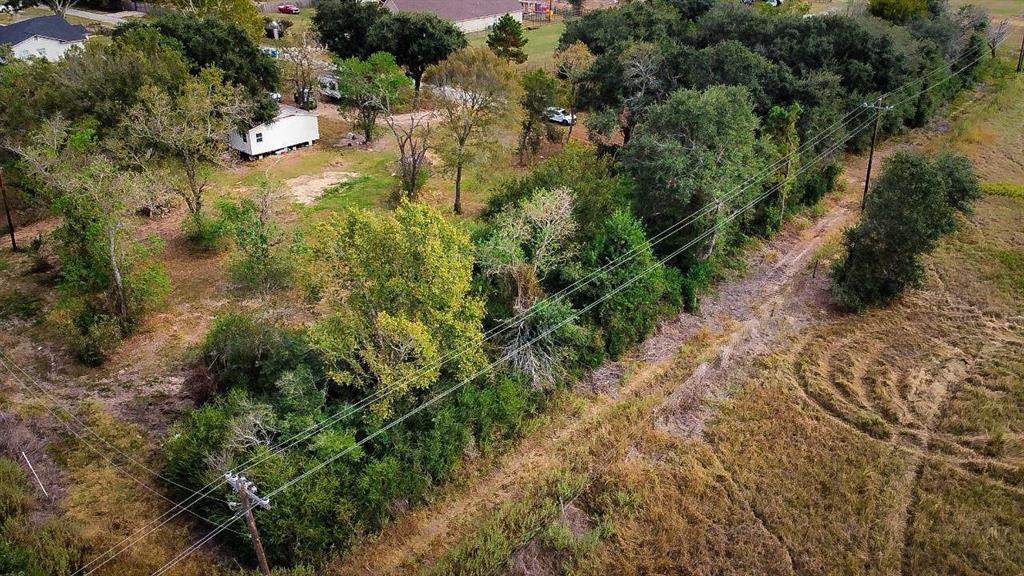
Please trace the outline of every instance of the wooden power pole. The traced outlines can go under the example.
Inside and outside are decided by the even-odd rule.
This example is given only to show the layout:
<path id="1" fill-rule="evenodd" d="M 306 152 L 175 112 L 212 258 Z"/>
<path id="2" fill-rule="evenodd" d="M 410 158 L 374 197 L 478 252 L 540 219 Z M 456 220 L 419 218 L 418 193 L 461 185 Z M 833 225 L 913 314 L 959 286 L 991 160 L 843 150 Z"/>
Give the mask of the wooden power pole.
<path id="1" fill-rule="evenodd" d="M 252 511 L 254 507 L 258 506 L 264 509 L 269 509 L 270 504 L 268 498 L 261 498 L 256 495 L 257 486 L 243 476 L 226 473 L 225 480 L 239 495 L 240 501 L 234 508 L 241 507 L 246 517 L 246 522 L 252 538 L 254 547 L 263 576 L 271 576 L 270 570 Z"/>
<path id="2" fill-rule="evenodd" d="M 17 252 L 18 248 L 16 241 L 15 230 L 7 198 L 5 185 L 2 170 L 0 170 L 0 196 L 2 198 L 8 226 L 10 239 L 12 247 L 12 251 Z"/>
<path id="3" fill-rule="evenodd" d="M 1022 35 L 1021 48 L 1018 60 L 1016 71 L 1017 73 L 1021 73 L 1024 68 L 1024 35 Z"/>
<path id="4" fill-rule="evenodd" d="M 891 110 L 892 106 L 883 106 L 881 97 L 873 104 L 864 103 L 865 107 L 874 109 L 876 112 L 876 116 L 872 134 L 869 156 L 869 160 L 867 168 L 863 193 L 861 209 L 863 211 L 866 206 L 866 200 L 871 178 L 873 164 L 873 160 L 877 137 L 881 119 L 881 115 L 883 111 Z"/>

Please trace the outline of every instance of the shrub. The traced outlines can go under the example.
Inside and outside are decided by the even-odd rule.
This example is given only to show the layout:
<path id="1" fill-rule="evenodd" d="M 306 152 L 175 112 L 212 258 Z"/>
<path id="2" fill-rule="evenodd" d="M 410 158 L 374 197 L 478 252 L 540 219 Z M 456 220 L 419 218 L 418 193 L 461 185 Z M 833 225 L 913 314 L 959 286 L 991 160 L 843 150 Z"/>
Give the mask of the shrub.
<path id="1" fill-rule="evenodd" d="M 888 303 L 908 289 L 919 285 L 923 275 L 922 255 L 933 249 L 939 238 L 955 228 L 954 210 L 969 208 L 969 200 L 977 195 L 977 184 L 970 167 L 958 159 L 943 156 L 933 161 L 922 154 L 913 152 L 899 152 L 886 162 L 883 173 L 870 191 L 862 221 L 847 232 L 844 241 L 847 253 L 846 258 L 835 263 L 832 272 L 833 298 L 840 307 L 850 310 L 862 310 L 868 306 Z"/>
<path id="2" fill-rule="evenodd" d="M 85 305 L 76 314 L 73 321 L 75 332 L 71 335 L 70 344 L 76 355 L 83 363 L 93 366 L 101 364 L 113 354 L 122 342 L 124 335 L 120 321 L 117 317 L 101 312 L 91 305 Z"/>
<path id="3" fill-rule="evenodd" d="M 964 156 L 946 152 L 938 156 L 934 161 L 937 169 L 945 180 L 946 198 L 948 204 L 953 208 L 962 212 L 970 212 L 973 202 L 982 196 L 982 191 L 980 181 L 974 170 L 970 160 Z"/>
<path id="4" fill-rule="evenodd" d="M 839 176 L 842 172 L 842 166 L 837 163 L 832 163 L 821 170 L 808 170 L 799 176 L 796 185 L 796 196 L 802 204 L 809 206 L 816 205 L 826 195 L 834 190 Z"/>
<path id="5" fill-rule="evenodd" d="M 536 410 L 541 396 L 522 377 L 518 378 L 508 374 L 496 374 L 491 381 L 475 383 L 465 386 L 460 392 L 457 404 L 461 419 L 470 425 L 480 448 L 486 452 L 503 438 L 517 434 L 529 415 Z"/>
<path id="6" fill-rule="evenodd" d="M 210 456 L 218 452 L 226 437 L 230 420 L 230 411 L 223 402 L 217 402 L 199 408 L 191 412 L 171 428 L 164 446 L 165 472 L 169 478 L 184 486 L 198 485 L 206 482 Z"/>
<path id="7" fill-rule="evenodd" d="M 714 269 L 712 264 L 706 261 L 696 263 L 689 268 L 681 280 L 682 302 L 684 309 L 688 312 L 695 312 L 699 310 L 699 299 L 700 293 L 708 288 L 711 283 Z"/>
<path id="8" fill-rule="evenodd" d="M 10 292 L 0 293 L 0 319 L 13 318 L 18 318 L 24 320 L 28 320 L 37 316 L 41 310 L 42 306 L 42 300 L 35 295 L 19 291 L 8 291 Z"/>
<path id="9" fill-rule="evenodd" d="M 305 340 L 296 332 L 282 327 L 251 312 L 231 312 L 216 319 L 202 346 L 202 354 L 218 385 L 222 390 L 236 385 L 255 391 L 268 391 L 282 372 L 298 364 L 306 352 Z"/>
<path id="10" fill-rule="evenodd" d="M 869 7 L 871 14 L 897 24 L 905 24 L 913 18 L 926 13 L 928 9 L 927 0 L 870 0 Z"/>
<path id="11" fill-rule="evenodd" d="M 200 213 L 187 216 L 182 224 L 184 235 L 187 241 L 198 250 L 205 252 L 216 252 L 222 250 L 225 245 L 225 232 L 222 222 Z"/>
<path id="12" fill-rule="evenodd" d="M 28 478 L 18 463 L 8 458 L 0 457 L 0 525 L 9 518 L 25 514 L 30 507 L 32 499 L 27 487 Z"/>
<path id="13" fill-rule="evenodd" d="M 237 202 L 225 202 L 220 205 L 222 216 L 221 225 L 223 233 L 233 239 L 236 251 L 229 268 L 230 275 L 234 281 L 250 289 L 273 290 L 284 288 L 290 284 L 292 269 L 290 261 L 277 247 L 280 242 L 281 232 L 272 219 L 271 208 L 271 184 L 264 180 L 260 185 L 259 202 L 247 198 Z"/>

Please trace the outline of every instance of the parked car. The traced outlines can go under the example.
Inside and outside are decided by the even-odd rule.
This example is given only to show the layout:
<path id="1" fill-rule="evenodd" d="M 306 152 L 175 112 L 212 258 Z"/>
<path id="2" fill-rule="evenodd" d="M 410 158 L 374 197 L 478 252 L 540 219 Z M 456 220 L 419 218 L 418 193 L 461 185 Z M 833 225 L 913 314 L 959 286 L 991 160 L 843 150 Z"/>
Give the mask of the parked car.
<path id="1" fill-rule="evenodd" d="M 576 116 L 562 108 L 550 107 L 545 110 L 545 114 L 548 121 L 566 126 L 576 125 Z"/>
<path id="2" fill-rule="evenodd" d="M 337 100 L 341 98 L 341 95 L 337 78 L 331 73 L 320 76 L 318 80 L 320 93 L 326 97 L 333 100 Z"/>
<path id="3" fill-rule="evenodd" d="M 283 4 L 278 6 L 278 12 L 285 14 L 291 14 L 295 15 L 300 13 L 299 7 L 293 4 Z"/>

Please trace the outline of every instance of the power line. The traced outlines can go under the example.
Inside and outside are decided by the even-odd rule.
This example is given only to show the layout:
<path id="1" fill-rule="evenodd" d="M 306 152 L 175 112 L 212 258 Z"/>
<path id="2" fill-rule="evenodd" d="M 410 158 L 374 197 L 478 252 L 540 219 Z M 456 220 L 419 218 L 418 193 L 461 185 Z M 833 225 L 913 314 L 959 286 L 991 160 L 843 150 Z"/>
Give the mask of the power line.
<path id="1" fill-rule="evenodd" d="M 472 380 L 500 364 L 519 351 L 547 336 L 609 298 L 615 295 L 689 248 L 718 228 L 730 222 L 741 213 L 753 206 L 782 186 L 780 183 L 775 189 L 766 191 L 743 207 L 733 212 L 728 218 L 673 252 L 606 295 L 573 314 L 544 333 L 525 344 L 515 351 L 507 354 L 467 379 L 454 385 L 364 438 L 282 485 L 266 496 L 272 497 L 316 473 L 345 455 L 443 399 Z M 151 576 L 159 576 L 213 538 L 234 520 L 229 520 L 171 560 Z M 843 145 L 854 136 L 847 137 L 830 150 L 818 157 L 820 158 Z M 975 63 L 974 62 L 949 75 L 943 82 L 953 77 Z M 935 87 L 931 86 L 909 97 L 913 98 Z M 907 102 L 910 98 L 900 101 L 900 103 Z M 808 167 L 804 166 L 798 174 Z"/>
<path id="2" fill-rule="evenodd" d="M 347 407 L 288 439 L 277 444 L 259 458 L 242 465 L 234 470 L 246 470 L 272 456 L 301 442 L 327 427 L 355 413 L 392 392 L 401 383 L 396 383 L 362 400 L 354 406 Z M 718 201 L 709 204 L 666 231 L 659 234 L 660 238 L 647 244 L 653 246 L 691 222 L 719 202 L 726 202 L 750 185 L 739 187 Z M 570 287 L 535 304 L 522 313 L 522 319 L 529 317 L 543 306 L 574 292 L 579 286 L 589 283 L 581 280 L 573 285 L 577 288 Z M 195 503 L 187 499 L 167 511 L 151 523 L 160 522 L 158 525 L 142 534 L 139 540 L 178 515 L 182 509 Z M 856 109 L 847 114 L 849 119 L 836 121 L 833 126 L 802 146 L 808 148 L 824 140 L 827 135 L 838 128 L 845 127 L 860 111 Z M 614 269 L 640 251 L 633 248 L 630 252 L 606 264 L 600 269 L 590 274 L 592 278 L 604 270 Z M 134 534 L 127 537 L 90 562 L 89 566 L 104 555 L 109 554 L 135 536 Z M 196 493 L 200 499 L 216 490 L 217 483 L 212 482 L 200 490 L 208 489 L 202 494 Z M 108 562 L 135 543 L 131 542 L 102 562 L 100 566 Z M 496 328 L 491 330 L 489 335 L 485 335 L 484 341 L 508 328 Z M 781 165 L 781 160 L 761 173 L 766 175 L 775 166 Z M 513 318 L 503 322 L 507 326 L 518 319 Z M 143 526 L 136 533 L 148 529 Z M 463 352 L 468 348 L 464 348 L 459 352 Z"/>
<path id="3" fill-rule="evenodd" d="M 111 449 L 143 469 L 149 471 L 158 477 L 164 478 L 135 460 L 130 456 L 104 439 L 84 423 L 72 412 L 63 406 L 50 394 L 41 387 L 35 390 L 42 392 L 50 401 L 45 407 L 52 417 L 69 431 L 80 443 L 105 461 L 114 468 L 147 491 L 170 503 L 174 504 L 175 502 L 139 478 L 123 469 L 104 451 L 96 447 L 73 428 L 54 409 L 52 405 L 60 406 L 67 416 L 78 423 Z M 19 366 L 9 359 L 4 352 L 0 350 L 0 365 L 11 374 L 14 379 L 31 393 L 32 387 L 25 384 L 11 367 L 13 366 L 23 371 Z M 214 526 L 218 526 L 218 523 L 189 509 L 190 514 Z"/>
<path id="4" fill-rule="evenodd" d="M 267 498 L 271 498 L 319 471 L 373 439 L 445 398 L 463 386 L 507 360 L 514 354 L 548 336 L 603 302 L 627 288 L 708 236 L 713 232 L 729 223 L 739 215 L 769 196 L 781 187 L 782 183 L 760 194 L 744 206 L 738 209 L 725 219 L 646 269 L 629 280 L 565 319 L 525 344 L 488 365 L 468 378 L 452 386 L 381 428 L 289 481 L 267 494 Z M 151 575 L 158 576 L 162 574 L 213 538 L 228 525 L 242 516 L 245 512 L 241 512 L 188 548 Z M 827 152 L 830 153 L 847 142 L 853 136 L 849 136 Z"/>
<path id="5" fill-rule="evenodd" d="M 347 408 L 299 433 L 287 440 L 277 444 L 271 449 L 270 453 L 257 460 L 257 463 L 264 460 L 269 456 L 291 447 L 316 433 L 316 431 L 321 430 L 330 425 L 354 413 L 382 397 L 390 393 L 390 390 L 385 389 L 365 399 L 355 406 L 351 408 Z M 680 228 L 697 219 L 699 211 L 667 230 L 656 236 L 654 241 L 649 243 L 650 246 L 656 245 Z M 833 123 L 832 127 L 828 129 L 817 137 L 818 142 L 824 140 L 824 136 L 833 131 L 841 125 L 843 127 L 851 121 L 853 117 L 857 116 L 864 109 L 859 107 L 850 112 L 842 119 Z M 570 295 L 576 288 L 571 287 L 554 296 L 537 303 L 524 313 L 527 318 L 536 311 L 543 305 L 552 301 L 552 298 L 557 299 L 565 297 L 567 291 Z M 602 272 L 602 270 L 609 267 L 614 268 L 632 256 L 637 251 L 635 250 L 610 262 L 600 269 L 590 274 L 589 277 L 593 278 Z M 942 83 L 961 72 L 978 61 L 982 57 L 979 57 L 963 68 L 953 73 L 946 78 L 934 85 L 918 92 L 909 98 L 900 101 L 901 104 Z M 895 94 L 915 84 L 918 80 L 906 83 L 906 84 L 883 95 L 885 97 Z M 102 563 L 104 564 L 114 557 L 115 557 L 135 543 L 130 543 L 126 546 Z M 180 513 L 180 511 L 174 513 L 171 517 L 164 520 L 152 530 L 154 530 L 172 519 Z M 922 82 L 937 72 L 944 72 L 944 69 L 936 69 L 929 73 L 921 80 Z M 764 175 L 769 174 L 774 167 L 770 167 L 754 178 L 759 179 Z M 744 189 L 750 186 L 743 186 L 730 193 L 733 196 L 738 195 Z M 161 518 L 182 507 L 180 503 L 173 508 L 165 513 Z M 812 144 L 817 144 L 813 138 L 812 141 L 804 144 L 801 148 L 808 147 Z M 508 328 L 500 329 L 496 328 L 490 331 L 491 334 L 503 331 Z M 717 202 L 726 201 L 731 196 L 728 194 Z M 208 494 L 214 490 L 216 485 L 212 483 L 207 486 L 215 486 L 205 493 Z M 775 167 L 788 160 L 783 159 L 776 163 Z M 120 543 L 114 546 L 117 547 L 132 537 L 128 537 Z M 506 322 L 506 327 L 510 325 L 511 321 L 517 320 L 514 318 Z M 854 136 L 850 135 L 842 142 L 844 143 Z M 836 148 L 834 147 L 825 154 L 831 154 Z M 825 155 L 821 155 L 812 162 L 816 162 Z M 801 172 L 812 164 L 808 164 L 799 171 Z M 103 554 L 108 554 L 115 548 L 113 547 Z M 252 464 L 245 464 L 242 468 L 254 465 Z M 705 209 L 712 205 L 718 202 L 708 204 Z M 153 532 L 150 530 L 141 536 L 143 537 L 150 532 Z M 800 154 L 799 149 L 792 154 Z M 455 354 L 460 354 L 466 350 L 464 349 Z M 580 280 L 574 286 L 580 285 Z M 485 340 L 491 337 L 486 335 Z M 588 279 L 583 285 L 589 283 Z M 860 125 L 858 130 L 864 126 Z M 192 506 L 190 502 L 187 506 Z"/>

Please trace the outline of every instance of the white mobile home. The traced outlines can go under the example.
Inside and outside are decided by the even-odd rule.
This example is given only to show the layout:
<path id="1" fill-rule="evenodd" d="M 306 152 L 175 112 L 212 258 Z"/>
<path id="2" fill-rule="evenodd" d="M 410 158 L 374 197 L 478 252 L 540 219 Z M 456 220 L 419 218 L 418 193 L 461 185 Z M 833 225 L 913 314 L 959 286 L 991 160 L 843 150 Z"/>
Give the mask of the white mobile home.
<path id="1" fill-rule="evenodd" d="M 256 158 L 273 153 L 279 153 L 293 148 L 311 145 L 320 139 L 318 119 L 315 113 L 289 106 L 281 105 L 279 114 L 273 121 L 255 126 L 245 133 L 234 129 L 229 133 L 229 142 L 232 147 L 248 157 Z"/>

